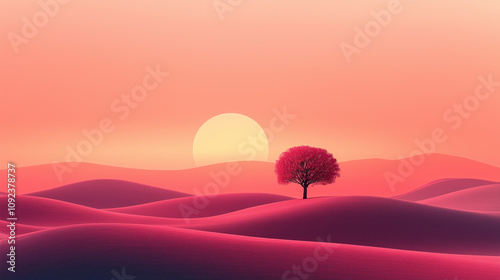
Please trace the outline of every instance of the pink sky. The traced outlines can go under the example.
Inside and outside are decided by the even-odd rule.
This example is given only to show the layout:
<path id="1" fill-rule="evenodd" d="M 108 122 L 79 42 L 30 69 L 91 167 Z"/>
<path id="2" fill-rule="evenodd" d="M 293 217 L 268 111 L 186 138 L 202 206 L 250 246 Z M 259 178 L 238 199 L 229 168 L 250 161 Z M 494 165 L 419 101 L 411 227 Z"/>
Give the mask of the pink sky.
<path id="1" fill-rule="evenodd" d="M 292 146 L 304 144 L 326 148 L 341 161 L 373 157 L 392 159 L 410 155 L 417 147 L 414 141 L 430 137 L 434 129 L 441 128 L 448 137 L 436 145 L 436 152 L 460 156 L 499 166 L 500 118 L 500 85 L 479 88 L 482 100 L 473 97 L 481 83 L 478 77 L 500 82 L 500 3 L 496 1 L 400 1 L 399 5 L 386 1 L 276 1 L 260 0 L 244 1 L 220 18 L 210 1 L 104 1 L 90 0 L 60 4 L 52 17 L 21 45 L 12 46 L 12 33 L 22 36 L 23 16 L 30 21 L 43 10 L 37 1 L 0 1 L 0 33 L 4 35 L 0 43 L 0 86 L 3 135 L 0 139 L 0 154 L 3 162 L 11 160 L 23 166 L 65 161 L 68 147 L 74 147 L 85 138 L 81 131 L 95 129 L 103 119 L 109 119 L 115 127 L 82 161 L 119 166 L 158 169 L 180 169 L 194 166 L 192 147 L 196 131 L 208 119 L 221 113 L 239 113 L 252 118 L 264 128 L 268 127 L 276 112 L 285 109 L 295 116 L 270 142 L 268 161 L 274 161 L 281 152 Z M 399 8 L 372 39 L 347 61 L 340 47 L 341 43 L 354 44 L 355 28 L 363 29 L 374 20 L 371 11 L 378 12 L 392 5 Z M 123 94 L 129 95 L 134 86 L 142 85 L 148 66 L 168 73 L 127 116 L 111 108 Z M 470 112 L 459 113 L 454 106 L 465 101 Z"/>

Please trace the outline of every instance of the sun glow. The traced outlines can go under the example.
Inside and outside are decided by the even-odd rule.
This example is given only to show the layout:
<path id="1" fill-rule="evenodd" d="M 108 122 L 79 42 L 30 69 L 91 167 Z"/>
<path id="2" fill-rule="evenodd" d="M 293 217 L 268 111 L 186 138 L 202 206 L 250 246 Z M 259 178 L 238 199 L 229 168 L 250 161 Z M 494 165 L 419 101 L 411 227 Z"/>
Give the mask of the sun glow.
<path id="1" fill-rule="evenodd" d="M 200 166 L 224 162 L 253 160 L 260 161 L 267 161 L 269 149 L 267 137 L 261 126 L 254 120 L 244 115 L 233 113 L 228 113 L 215 116 L 204 123 L 199 129 L 195 137 L 193 145 L 193 155 L 196 165 Z"/>

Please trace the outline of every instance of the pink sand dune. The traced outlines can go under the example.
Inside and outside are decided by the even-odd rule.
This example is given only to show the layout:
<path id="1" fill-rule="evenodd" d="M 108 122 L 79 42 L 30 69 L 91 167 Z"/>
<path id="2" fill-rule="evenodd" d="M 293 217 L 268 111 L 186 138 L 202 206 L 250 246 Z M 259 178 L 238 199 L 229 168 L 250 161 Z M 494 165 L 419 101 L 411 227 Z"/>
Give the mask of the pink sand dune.
<path id="1" fill-rule="evenodd" d="M 463 210 L 490 212 L 500 212 L 500 184 L 490 184 L 492 185 L 487 185 L 475 187 L 458 191 L 427 199 L 418 202 L 435 206 Z"/>
<path id="2" fill-rule="evenodd" d="M 500 255 L 500 218 L 495 216 L 460 211 L 385 198 L 369 197 L 326 197 L 304 200 L 293 200 L 258 206 L 218 216 L 196 219 L 192 219 L 189 225 L 182 226 L 188 228 L 216 232 L 268 238 L 314 241 L 319 236 L 331 235 L 334 242 L 341 243 L 410 250 L 461 254 Z"/>
<path id="3" fill-rule="evenodd" d="M 129 206 L 152 202 L 162 200 L 190 196 L 184 193 L 126 181 L 118 180 L 112 180 L 100 179 L 80 182 L 42 191 L 31 193 L 28 195 L 54 199 L 96 208 L 109 208 Z"/>
<path id="4" fill-rule="evenodd" d="M 195 218 L 211 216 L 223 214 L 255 206 L 277 202 L 292 199 L 289 197 L 271 194 L 255 193 L 238 193 L 236 194 L 221 194 L 214 197 L 209 196 L 205 197 L 196 196 L 179 198 L 120 208 L 105 209 L 111 211 L 121 213 L 172 218 Z"/>
<path id="5" fill-rule="evenodd" d="M 29 233 L 38 231 L 48 229 L 48 227 L 34 226 L 23 224 L 18 221 L 15 221 L 15 230 L 16 236 Z M 8 224 L 10 224 L 10 221 L 1 220 L 0 222 L 0 226 L 2 229 L 6 229 Z M 8 237 L 9 230 L 3 230 L 2 231 L 2 235 L 5 231 L 6 234 L 2 237 L 1 235 L 0 238 L 7 237 Z"/>
<path id="6" fill-rule="evenodd" d="M 21 236 L 19 240 L 20 244 L 16 254 L 23 260 L 21 269 L 16 272 L 16 279 L 110 279 L 114 277 L 113 271 L 141 279 L 218 279 L 222 280 L 247 279 L 301 279 L 292 273 L 292 267 L 300 267 L 300 272 L 310 279 L 343 279 L 366 280 L 380 279 L 389 280 L 412 279 L 440 279 L 485 280 L 497 279 L 500 274 L 499 257 L 453 255 L 407 251 L 338 244 L 254 238 L 146 225 L 99 225 L 93 224 L 58 228 Z M 5 269 L 0 272 L 1 279 L 5 278 L 11 273 Z M 8 246 L 4 243 L 0 243 L 0 250 L 5 253 Z"/>
<path id="7" fill-rule="evenodd" d="M 500 211 L 475 211 L 475 212 L 487 215 L 491 215 L 493 216 L 500 217 Z"/>
<path id="8" fill-rule="evenodd" d="M 17 200 L 19 205 L 16 214 L 19 218 L 19 222 L 25 225 L 45 227 L 51 227 L 75 224 L 92 223 L 120 223 L 143 224 L 159 224 L 164 225 L 176 222 L 176 220 L 164 218 L 140 216 L 110 212 L 103 210 L 79 205 L 47 198 L 31 196 L 18 196 Z M 7 209 L 5 196 L 0 196 L 0 208 Z"/>
<path id="9" fill-rule="evenodd" d="M 435 181 L 431 182 L 416 189 L 405 194 L 394 197 L 398 199 L 410 201 L 418 201 L 427 199 L 450 193 L 479 186 L 492 184 L 496 182 L 484 180 L 474 179 L 442 179 Z"/>
<path id="10" fill-rule="evenodd" d="M 183 219 L 152 217 L 111 212 L 45 198 L 22 196 L 18 199 L 23 206 L 17 213 L 22 219 L 23 224 L 48 227 L 88 223 L 117 223 L 162 225 L 174 227 L 183 227 L 200 230 L 268 238 L 314 241 L 318 236 L 331 234 L 334 241 L 340 243 L 400 249 L 446 253 L 496 255 L 500 253 L 500 218 L 495 216 L 448 209 L 391 199 L 371 197 L 328 197 L 303 200 L 292 200 L 276 202 L 244 209 L 229 213 L 211 217 Z"/>

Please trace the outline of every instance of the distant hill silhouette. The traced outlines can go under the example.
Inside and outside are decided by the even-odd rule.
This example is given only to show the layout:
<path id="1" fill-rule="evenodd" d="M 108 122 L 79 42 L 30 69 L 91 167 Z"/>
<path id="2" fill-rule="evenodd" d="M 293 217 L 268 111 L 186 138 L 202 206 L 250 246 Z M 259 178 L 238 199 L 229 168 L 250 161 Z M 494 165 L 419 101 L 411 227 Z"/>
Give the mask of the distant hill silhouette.
<path id="1" fill-rule="evenodd" d="M 450 208 L 454 209 L 474 211 L 482 211 L 486 212 L 490 211 L 495 212 L 500 212 L 500 184 L 493 184 L 489 185 L 484 185 L 453 192 L 439 196 L 419 201 L 422 203 L 437 206 Z"/>
<path id="2" fill-rule="evenodd" d="M 463 158 L 439 154 L 430 154 L 421 166 L 417 166 L 411 176 L 403 178 L 405 180 L 391 187 L 385 177 L 387 173 L 398 174 L 398 168 L 401 164 L 400 160 L 369 159 L 340 162 L 341 176 L 334 184 L 320 187 L 310 186 L 309 197 L 340 195 L 363 195 L 389 197 L 404 194 L 432 181 L 444 178 L 478 178 L 491 181 L 500 181 L 500 168 Z M 197 190 L 203 194 L 206 184 L 216 183 L 216 177 L 221 180 L 226 180 L 222 174 L 227 171 L 227 164 L 219 164 L 183 170 L 147 170 L 115 167 L 86 163 L 81 163 L 73 172 L 64 174 L 62 183 L 59 181 L 50 164 L 18 168 L 23 175 L 23 184 L 18 189 L 18 194 L 31 193 L 89 180 L 103 179 L 101 178 L 129 181 L 183 193 L 195 194 Z M 284 185 L 278 185 L 274 170 L 274 163 L 268 162 L 238 162 L 239 174 L 231 176 L 227 185 L 219 189 L 221 193 L 270 193 L 299 198 L 302 194 L 302 188 L 296 184 Z M 0 176 L 6 175 L 6 170 L 0 170 Z M 119 207 L 124 205 L 110 206 Z"/>
<path id="3" fill-rule="evenodd" d="M 91 207 L 96 208 L 107 208 L 122 207 L 146 203 L 163 200 L 191 196 L 188 194 L 142 184 L 119 180 L 114 180 L 102 179 L 100 180 L 93 180 L 80 182 L 42 191 L 31 193 L 28 195 L 54 199 Z"/>
<path id="4" fill-rule="evenodd" d="M 479 186 L 491 184 L 496 182 L 476 179 L 441 179 L 427 184 L 421 187 L 402 195 L 394 197 L 398 199 L 410 201 L 418 201 L 431 198 L 461 190 L 472 188 Z"/>

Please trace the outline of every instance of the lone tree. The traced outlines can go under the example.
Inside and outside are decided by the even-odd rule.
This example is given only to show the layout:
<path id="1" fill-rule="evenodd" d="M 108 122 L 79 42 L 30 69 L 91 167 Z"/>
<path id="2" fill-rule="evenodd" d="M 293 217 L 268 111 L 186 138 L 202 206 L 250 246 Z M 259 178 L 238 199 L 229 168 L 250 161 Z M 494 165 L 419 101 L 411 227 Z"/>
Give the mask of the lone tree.
<path id="1" fill-rule="evenodd" d="M 298 147 L 293 147 L 282 153 L 276 163 L 275 168 L 279 184 L 287 184 L 291 182 L 299 184 L 303 187 L 303 199 L 307 199 L 307 188 L 311 185 L 319 184 L 324 185 L 334 183 L 336 178 L 340 176 L 340 169 L 336 159 L 329 152 L 324 149 L 307 146 L 296 146 Z"/>

